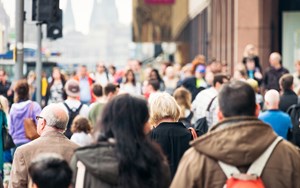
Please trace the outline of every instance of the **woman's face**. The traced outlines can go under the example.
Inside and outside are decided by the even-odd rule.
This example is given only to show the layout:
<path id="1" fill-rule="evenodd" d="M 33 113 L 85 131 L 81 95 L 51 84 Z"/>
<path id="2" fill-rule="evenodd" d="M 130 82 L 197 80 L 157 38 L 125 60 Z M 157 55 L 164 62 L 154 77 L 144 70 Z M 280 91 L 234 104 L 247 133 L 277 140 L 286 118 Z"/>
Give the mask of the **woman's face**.
<path id="1" fill-rule="evenodd" d="M 155 71 L 151 71 L 150 74 L 150 79 L 158 79 L 158 77 Z"/>
<path id="2" fill-rule="evenodd" d="M 54 69 L 52 75 L 54 79 L 60 79 L 60 74 L 59 70 L 55 69 L 55 71 Z"/>
<path id="3" fill-rule="evenodd" d="M 248 61 L 247 60 L 246 65 L 247 70 L 254 70 L 255 69 L 255 65 L 254 61 Z"/>
<path id="4" fill-rule="evenodd" d="M 128 72 L 127 77 L 128 82 L 129 81 L 133 81 L 134 77 L 133 73 L 132 72 Z"/>

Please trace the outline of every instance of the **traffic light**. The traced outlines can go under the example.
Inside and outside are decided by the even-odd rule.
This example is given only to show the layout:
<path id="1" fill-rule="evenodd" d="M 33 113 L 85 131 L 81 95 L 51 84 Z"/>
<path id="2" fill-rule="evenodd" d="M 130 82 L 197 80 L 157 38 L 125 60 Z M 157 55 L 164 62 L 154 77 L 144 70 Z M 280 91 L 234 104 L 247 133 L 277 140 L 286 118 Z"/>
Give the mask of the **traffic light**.
<path id="1" fill-rule="evenodd" d="M 59 8 L 59 0 L 32 0 L 32 20 L 36 21 L 45 22 L 54 21 L 58 20 L 59 16 L 60 9 Z"/>
<path id="2" fill-rule="evenodd" d="M 56 20 L 51 21 L 47 22 L 47 38 L 54 39 L 61 38 L 62 36 L 62 31 L 63 27 L 62 23 L 62 19 L 63 13 L 62 15 L 62 11 L 61 8 L 58 12 L 56 19 Z"/>

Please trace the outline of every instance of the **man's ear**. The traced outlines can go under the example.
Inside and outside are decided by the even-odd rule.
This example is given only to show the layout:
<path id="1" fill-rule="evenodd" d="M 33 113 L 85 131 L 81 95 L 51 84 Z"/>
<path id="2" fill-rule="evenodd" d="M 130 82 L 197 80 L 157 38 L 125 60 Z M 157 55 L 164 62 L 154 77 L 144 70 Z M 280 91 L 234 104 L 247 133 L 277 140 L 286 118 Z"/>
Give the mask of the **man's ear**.
<path id="1" fill-rule="evenodd" d="M 255 115 L 257 118 L 259 116 L 261 108 L 259 104 L 256 104 Z"/>
<path id="2" fill-rule="evenodd" d="M 222 121 L 224 118 L 224 116 L 219 107 L 217 107 L 217 112 L 218 122 Z"/>

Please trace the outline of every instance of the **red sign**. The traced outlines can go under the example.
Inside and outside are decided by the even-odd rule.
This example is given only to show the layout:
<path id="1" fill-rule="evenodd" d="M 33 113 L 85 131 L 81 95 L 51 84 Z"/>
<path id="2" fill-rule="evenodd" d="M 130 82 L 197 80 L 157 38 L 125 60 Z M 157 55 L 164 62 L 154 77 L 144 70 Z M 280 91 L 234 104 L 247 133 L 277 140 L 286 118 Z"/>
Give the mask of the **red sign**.
<path id="1" fill-rule="evenodd" d="M 175 0 L 144 0 L 146 4 L 171 4 L 175 3 Z"/>

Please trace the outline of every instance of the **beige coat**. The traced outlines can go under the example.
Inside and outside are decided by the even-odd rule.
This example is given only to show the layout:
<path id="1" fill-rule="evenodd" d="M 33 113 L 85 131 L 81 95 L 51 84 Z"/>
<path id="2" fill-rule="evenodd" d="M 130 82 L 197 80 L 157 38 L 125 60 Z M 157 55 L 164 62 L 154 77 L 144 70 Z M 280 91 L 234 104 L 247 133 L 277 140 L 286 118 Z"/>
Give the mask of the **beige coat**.
<path id="1" fill-rule="evenodd" d="M 75 149 L 79 146 L 72 142 L 61 133 L 54 131 L 48 132 L 39 138 L 33 141 L 22 146 L 18 147 L 14 155 L 13 165 L 12 166 L 11 177 L 9 185 L 10 188 L 24 188 L 28 187 L 29 182 L 29 178 L 28 169 L 31 162 L 34 158 L 40 154 L 45 153 L 54 153 L 59 154 L 65 159 L 69 162 L 70 161 Z"/>
<path id="2" fill-rule="evenodd" d="M 197 139 L 191 143 L 192 147 L 185 153 L 180 163 L 170 188 L 190 188 L 194 187 L 201 188 L 222 188 L 226 181 L 226 176 L 218 165 L 217 160 L 236 166 L 245 173 L 253 161 L 260 156 L 265 149 L 275 140 L 276 136 L 274 132 L 270 126 L 253 117 L 231 118 L 219 123 L 206 135 Z M 275 148 L 264 169 L 261 177 L 266 187 L 275 188 L 293 188 L 300 187 L 300 156 L 298 148 L 283 139 Z"/>

